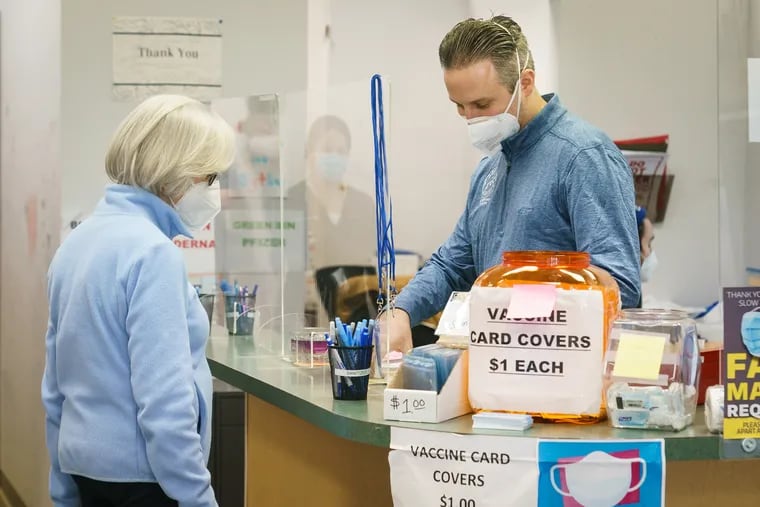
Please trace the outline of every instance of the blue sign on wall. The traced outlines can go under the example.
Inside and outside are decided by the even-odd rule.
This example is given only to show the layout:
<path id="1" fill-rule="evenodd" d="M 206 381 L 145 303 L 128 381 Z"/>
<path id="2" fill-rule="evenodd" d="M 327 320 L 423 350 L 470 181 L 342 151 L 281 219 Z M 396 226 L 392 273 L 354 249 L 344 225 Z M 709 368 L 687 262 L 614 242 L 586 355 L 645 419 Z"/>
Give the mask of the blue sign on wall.
<path id="1" fill-rule="evenodd" d="M 664 506 L 665 462 L 663 440 L 582 441 L 577 440 L 542 440 L 538 442 L 539 481 L 538 504 L 544 507 L 605 507 L 624 506 L 629 507 L 644 506 L 649 507 Z"/>

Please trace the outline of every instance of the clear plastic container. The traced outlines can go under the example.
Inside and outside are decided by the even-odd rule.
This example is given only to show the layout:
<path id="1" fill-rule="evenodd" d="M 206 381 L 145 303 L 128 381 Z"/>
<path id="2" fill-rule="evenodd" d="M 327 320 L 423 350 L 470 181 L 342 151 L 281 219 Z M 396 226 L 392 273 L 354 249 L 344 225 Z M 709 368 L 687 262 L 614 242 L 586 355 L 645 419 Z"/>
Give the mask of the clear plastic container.
<path id="1" fill-rule="evenodd" d="M 312 368 L 329 364 L 327 352 L 328 350 L 328 345 L 325 339 L 325 334 L 328 330 L 322 328 L 308 327 L 294 333 L 290 343 L 291 357 L 294 365 L 299 366 Z"/>
<path id="2" fill-rule="evenodd" d="M 616 428 L 657 429 L 679 431 L 693 423 L 697 405 L 699 380 L 701 364 L 696 324 L 685 312 L 674 310 L 648 309 L 623 310 L 614 324 L 605 358 L 604 376 L 609 424 Z"/>
<path id="3" fill-rule="evenodd" d="M 602 269 L 590 265 L 590 254 L 580 252 L 522 251 L 503 253 L 503 263 L 484 272 L 477 279 L 471 292 L 470 320 L 471 328 L 469 382 L 470 401 L 475 411 L 494 411 L 531 414 L 538 422 L 563 422 L 589 424 L 602 420 L 605 415 L 600 364 L 605 352 L 609 331 L 620 307 L 619 288 L 611 275 Z M 556 302 L 550 318 L 540 319 L 506 319 L 502 322 L 485 314 L 486 306 L 497 307 L 500 299 L 511 303 L 515 288 L 533 284 L 550 285 L 555 288 Z M 485 336 L 498 332 L 503 338 L 494 343 L 484 343 L 479 327 L 489 330 Z M 541 366 L 549 363 L 560 368 L 561 375 L 542 374 Z M 492 289 L 507 289 L 502 292 L 493 292 Z M 537 366 L 537 370 L 531 370 L 530 365 Z"/>

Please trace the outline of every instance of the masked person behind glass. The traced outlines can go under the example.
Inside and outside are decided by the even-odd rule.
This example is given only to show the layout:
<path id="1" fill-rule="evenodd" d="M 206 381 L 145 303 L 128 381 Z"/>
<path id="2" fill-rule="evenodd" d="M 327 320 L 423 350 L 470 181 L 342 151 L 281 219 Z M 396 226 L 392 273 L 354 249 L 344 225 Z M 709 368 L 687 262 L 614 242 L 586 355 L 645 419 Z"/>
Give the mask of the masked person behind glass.
<path id="1" fill-rule="evenodd" d="M 326 315 L 332 305 L 325 294 L 320 297 L 317 293 L 315 274 L 321 268 L 342 266 L 369 265 L 376 248 L 375 241 L 374 203 L 370 195 L 350 185 L 346 180 L 351 167 L 352 138 L 347 123 L 337 115 L 323 115 L 314 120 L 309 129 L 305 147 L 306 166 L 304 179 L 289 189 L 286 200 L 290 206 L 301 207 L 306 210 L 307 224 L 308 263 L 306 281 L 306 312 L 309 325 L 326 325 L 327 321 L 337 315 Z M 297 290 L 294 280 L 295 276 L 290 276 L 286 283 L 293 291 Z M 365 317 L 373 317 L 375 312 L 373 302 L 372 311 L 367 310 Z M 340 277 L 349 275 L 342 273 Z"/>
<path id="2" fill-rule="evenodd" d="M 651 281 L 654 272 L 658 266 L 658 260 L 652 245 L 654 238 L 654 228 L 651 220 L 647 217 L 645 208 L 641 207 L 636 207 L 636 217 L 640 241 L 641 277 L 641 282 L 647 282 Z"/>
<path id="3" fill-rule="evenodd" d="M 620 151 L 605 134 L 567 111 L 556 95 L 541 95 L 536 88 L 533 57 L 519 25 L 507 16 L 497 16 L 490 19 L 469 19 L 458 24 L 444 37 L 439 47 L 439 57 L 449 97 L 466 123 L 472 143 L 484 156 L 472 177 L 465 209 L 451 235 L 397 298 L 390 327 L 392 350 L 406 351 L 412 344 L 410 327 L 441 310 L 452 291 L 468 291 L 480 272 L 501 263 L 502 251 L 544 250 L 589 252 L 593 266 L 605 269 L 619 285 L 623 307 L 636 307 L 640 299 L 639 253 L 634 204 L 634 188 L 630 169 Z"/>
<path id="4" fill-rule="evenodd" d="M 347 183 L 346 178 L 350 169 L 352 141 L 349 129 L 344 120 L 334 115 L 326 115 L 317 118 L 310 127 L 306 143 L 306 180 L 294 186 L 288 193 L 297 202 L 303 200 L 307 204 L 310 253 L 314 256 L 315 269 L 327 265 L 368 264 L 375 250 L 374 202 L 369 194 Z"/>
<path id="5" fill-rule="evenodd" d="M 116 131 L 106 155 L 105 170 L 112 182 L 91 216 L 71 232 L 55 254 L 48 272 L 49 319 L 42 396 L 46 412 L 46 435 L 51 464 L 49 491 L 55 507 L 160 506 L 204 507 L 217 505 L 207 469 L 211 431 L 212 381 L 204 350 L 209 332 L 208 317 L 188 280 L 182 253 L 171 241 L 176 235 L 190 236 L 210 222 L 220 210 L 218 173 L 229 168 L 234 152 L 233 132 L 223 120 L 198 101 L 183 96 L 159 95 L 144 101 L 127 116 Z"/>

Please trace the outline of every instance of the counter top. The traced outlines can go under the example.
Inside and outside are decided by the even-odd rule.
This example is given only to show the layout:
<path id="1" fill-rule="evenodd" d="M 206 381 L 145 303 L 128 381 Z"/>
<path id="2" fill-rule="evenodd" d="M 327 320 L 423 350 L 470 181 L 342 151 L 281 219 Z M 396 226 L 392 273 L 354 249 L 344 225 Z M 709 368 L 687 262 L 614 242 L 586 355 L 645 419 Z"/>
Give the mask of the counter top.
<path id="1" fill-rule="evenodd" d="M 248 337 L 229 337 L 222 328 L 215 328 L 207 347 L 207 356 L 212 373 L 215 377 L 342 438 L 381 447 L 389 447 L 391 426 L 466 434 L 481 434 L 556 439 L 639 439 L 664 438 L 667 460 L 720 460 L 720 438 L 710 433 L 705 426 L 703 408 L 699 407 L 694 425 L 679 432 L 628 430 L 615 429 L 604 423 L 592 425 L 537 424 L 525 432 L 512 432 L 481 430 L 473 430 L 471 416 L 467 415 L 436 424 L 387 421 L 383 418 L 383 385 L 370 385 L 367 402 L 332 400 L 329 367 L 305 368 L 294 366 L 281 356 L 282 348 L 278 340 L 252 339 Z"/>

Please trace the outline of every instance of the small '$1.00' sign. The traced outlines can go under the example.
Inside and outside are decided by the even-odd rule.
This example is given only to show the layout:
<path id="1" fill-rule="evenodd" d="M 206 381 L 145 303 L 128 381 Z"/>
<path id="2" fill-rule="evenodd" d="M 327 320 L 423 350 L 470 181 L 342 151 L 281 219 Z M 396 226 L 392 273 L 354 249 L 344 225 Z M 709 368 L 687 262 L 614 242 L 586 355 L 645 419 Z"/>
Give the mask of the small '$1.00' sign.
<path id="1" fill-rule="evenodd" d="M 428 405 L 424 399 L 406 394 L 395 394 L 391 397 L 390 404 L 391 408 L 395 411 L 398 411 L 402 414 L 413 414 L 424 411 Z"/>

